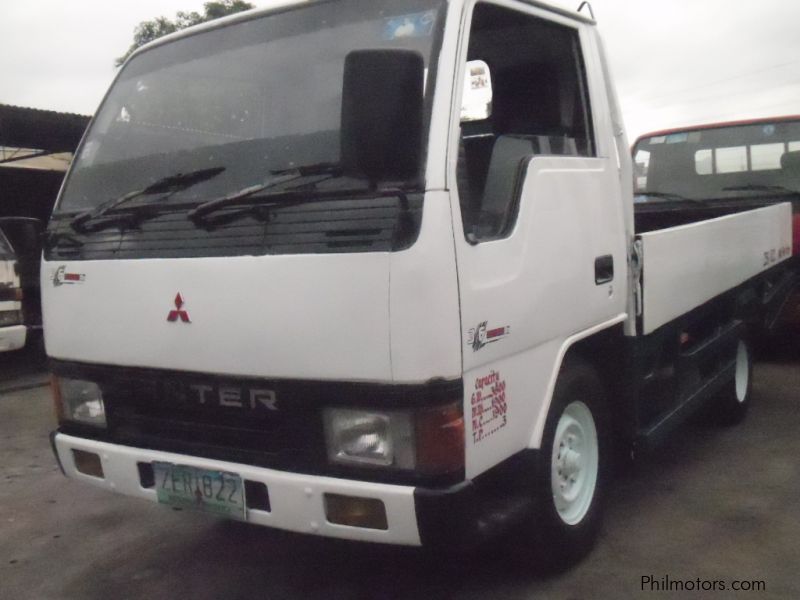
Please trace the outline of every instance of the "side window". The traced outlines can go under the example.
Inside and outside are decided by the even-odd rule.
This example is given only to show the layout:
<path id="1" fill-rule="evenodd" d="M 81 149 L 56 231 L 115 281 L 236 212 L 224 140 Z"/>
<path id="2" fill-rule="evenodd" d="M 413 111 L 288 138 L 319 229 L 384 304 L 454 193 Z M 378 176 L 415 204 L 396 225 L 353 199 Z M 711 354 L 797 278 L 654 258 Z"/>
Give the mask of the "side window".
<path id="1" fill-rule="evenodd" d="M 494 5 L 479 2 L 474 9 L 468 53 L 457 170 L 458 187 L 465 233 L 471 243 L 505 237 L 513 228 L 518 213 L 520 189 L 530 157 L 537 155 L 596 156 L 586 85 L 585 71 L 577 30 Z"/>
<path id="2" fill-rule="evenodd" d="M 713 174 L 714 168 L 713 149 L 703 149 L 695 152 L 695 170 L 698 175 L 708 175 Z"/>
<path id="3" fill-rule="evenodd" d="M 751 164 L 751 170 L 755 171 L 768 170 L 775 170 L 781 168 L 781 158 L 785 151 L 785 145 L 782 143 L 769 143 L 767 144 L 759 144 L 750 146 Z"/>
<path id="4" fill-rule="evenodd" d="M 729 173 L 744 172 L 748 170 L 747 151 L 747 146 L 717 148 L 715 151 L 715 167 L 717 173 Z"/>
<path id="5" fill-rule="evenodd" d="M 647 177 L 650 159 L 650 152 L 645 150 L 638 150 L 634 159 L 634 174 L 635 190 L 640 191 L 646 189 L 647 185 Z"/>

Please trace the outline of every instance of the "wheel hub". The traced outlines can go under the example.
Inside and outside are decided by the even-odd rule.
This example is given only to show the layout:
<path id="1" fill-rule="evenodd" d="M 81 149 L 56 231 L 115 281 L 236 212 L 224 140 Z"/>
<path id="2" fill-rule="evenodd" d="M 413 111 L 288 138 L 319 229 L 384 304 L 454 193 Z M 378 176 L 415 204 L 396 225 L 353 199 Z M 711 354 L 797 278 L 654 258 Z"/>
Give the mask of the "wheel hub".
<path id="1" fill-rule="evenodd" d="M 556 509 L 562 520 L 569 524 L 575 525 L 584 518 L 591 505 L 596 485 L 598 469 L 598 449 L 597 434 L 593 417 L 589 408 L 583 402 L 577 401 L 567 405 L 559 420 L 554 440 L 551 485 Z"/>

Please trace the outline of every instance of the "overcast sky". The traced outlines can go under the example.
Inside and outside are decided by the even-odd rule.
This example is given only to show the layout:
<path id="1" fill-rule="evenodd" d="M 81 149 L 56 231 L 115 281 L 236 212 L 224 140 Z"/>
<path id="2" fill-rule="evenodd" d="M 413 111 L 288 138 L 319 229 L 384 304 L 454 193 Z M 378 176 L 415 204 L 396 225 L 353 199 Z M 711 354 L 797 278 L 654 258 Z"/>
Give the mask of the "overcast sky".
<path id="1" fill-rule="evenodd" d="M 760 0 L 756 3 L 725 0 L 593 0 L 592 4 L 605 41 L 631 140 L 645 131 L 713 121 L 800 113 L 800 0 Z M 163 15 L 172 18 L 177 10 L 202 10 L 203 0 L 0 0 L 0 103 L 88 114 L 93 113 L 116 72 L 112 62 L 131 44 L 133 29 L 140 21 Z M 553 0 L 557 4 L 574 9 L 580 1 Z M 256 6 L 269 5 L 271 0 L 254 0 Z"/>

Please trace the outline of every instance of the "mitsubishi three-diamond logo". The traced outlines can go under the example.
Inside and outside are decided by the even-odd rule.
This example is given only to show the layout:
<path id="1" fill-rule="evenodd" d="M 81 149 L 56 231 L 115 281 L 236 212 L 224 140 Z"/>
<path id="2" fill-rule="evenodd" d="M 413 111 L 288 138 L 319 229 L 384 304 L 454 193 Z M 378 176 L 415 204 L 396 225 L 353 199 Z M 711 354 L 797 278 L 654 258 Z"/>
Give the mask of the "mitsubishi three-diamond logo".
<path id="1" fill-rule="evenodd" d="M 167 319 L 168 322 L 175 322 L 179 320 L 185 323 L 191 323 L 188 312 L 182 309 L 184 302 L 180 293 L 177 294 L 174 300 L 175 308 L 169 312 Z"/>

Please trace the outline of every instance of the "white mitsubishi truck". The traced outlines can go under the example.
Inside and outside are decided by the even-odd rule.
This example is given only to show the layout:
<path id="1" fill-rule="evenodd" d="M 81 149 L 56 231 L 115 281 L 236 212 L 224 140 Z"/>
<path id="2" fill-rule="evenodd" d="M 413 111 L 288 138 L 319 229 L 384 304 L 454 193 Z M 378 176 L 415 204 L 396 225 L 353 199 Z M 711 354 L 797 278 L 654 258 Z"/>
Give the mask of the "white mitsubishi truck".
<path id="1" fill-rule="evenodd" d="M 508 530 L 564 564 L 585 554 L 598 534 L 612 453 L 645 450 L 697 410 L 729 424 L 743 418 L 750 402 L 751 359 L 744 325 L 792 253 L 790 205 L 780 204 L 665 226 L 650 214 L 645 229 L 635 227 L 632 161 L 598 33 L 592 19 L 533 0 L 340 0 L 291 3 L 241 14 L 165 37 L 141 49 L 124 65 L 85 135 L 48 225 L 42 269 L 44 329 L 60 423 L 51 441 L 66 476 L 106 490 L 285 530 L 370 542 L 441 547 L 469 546 Z"/>

